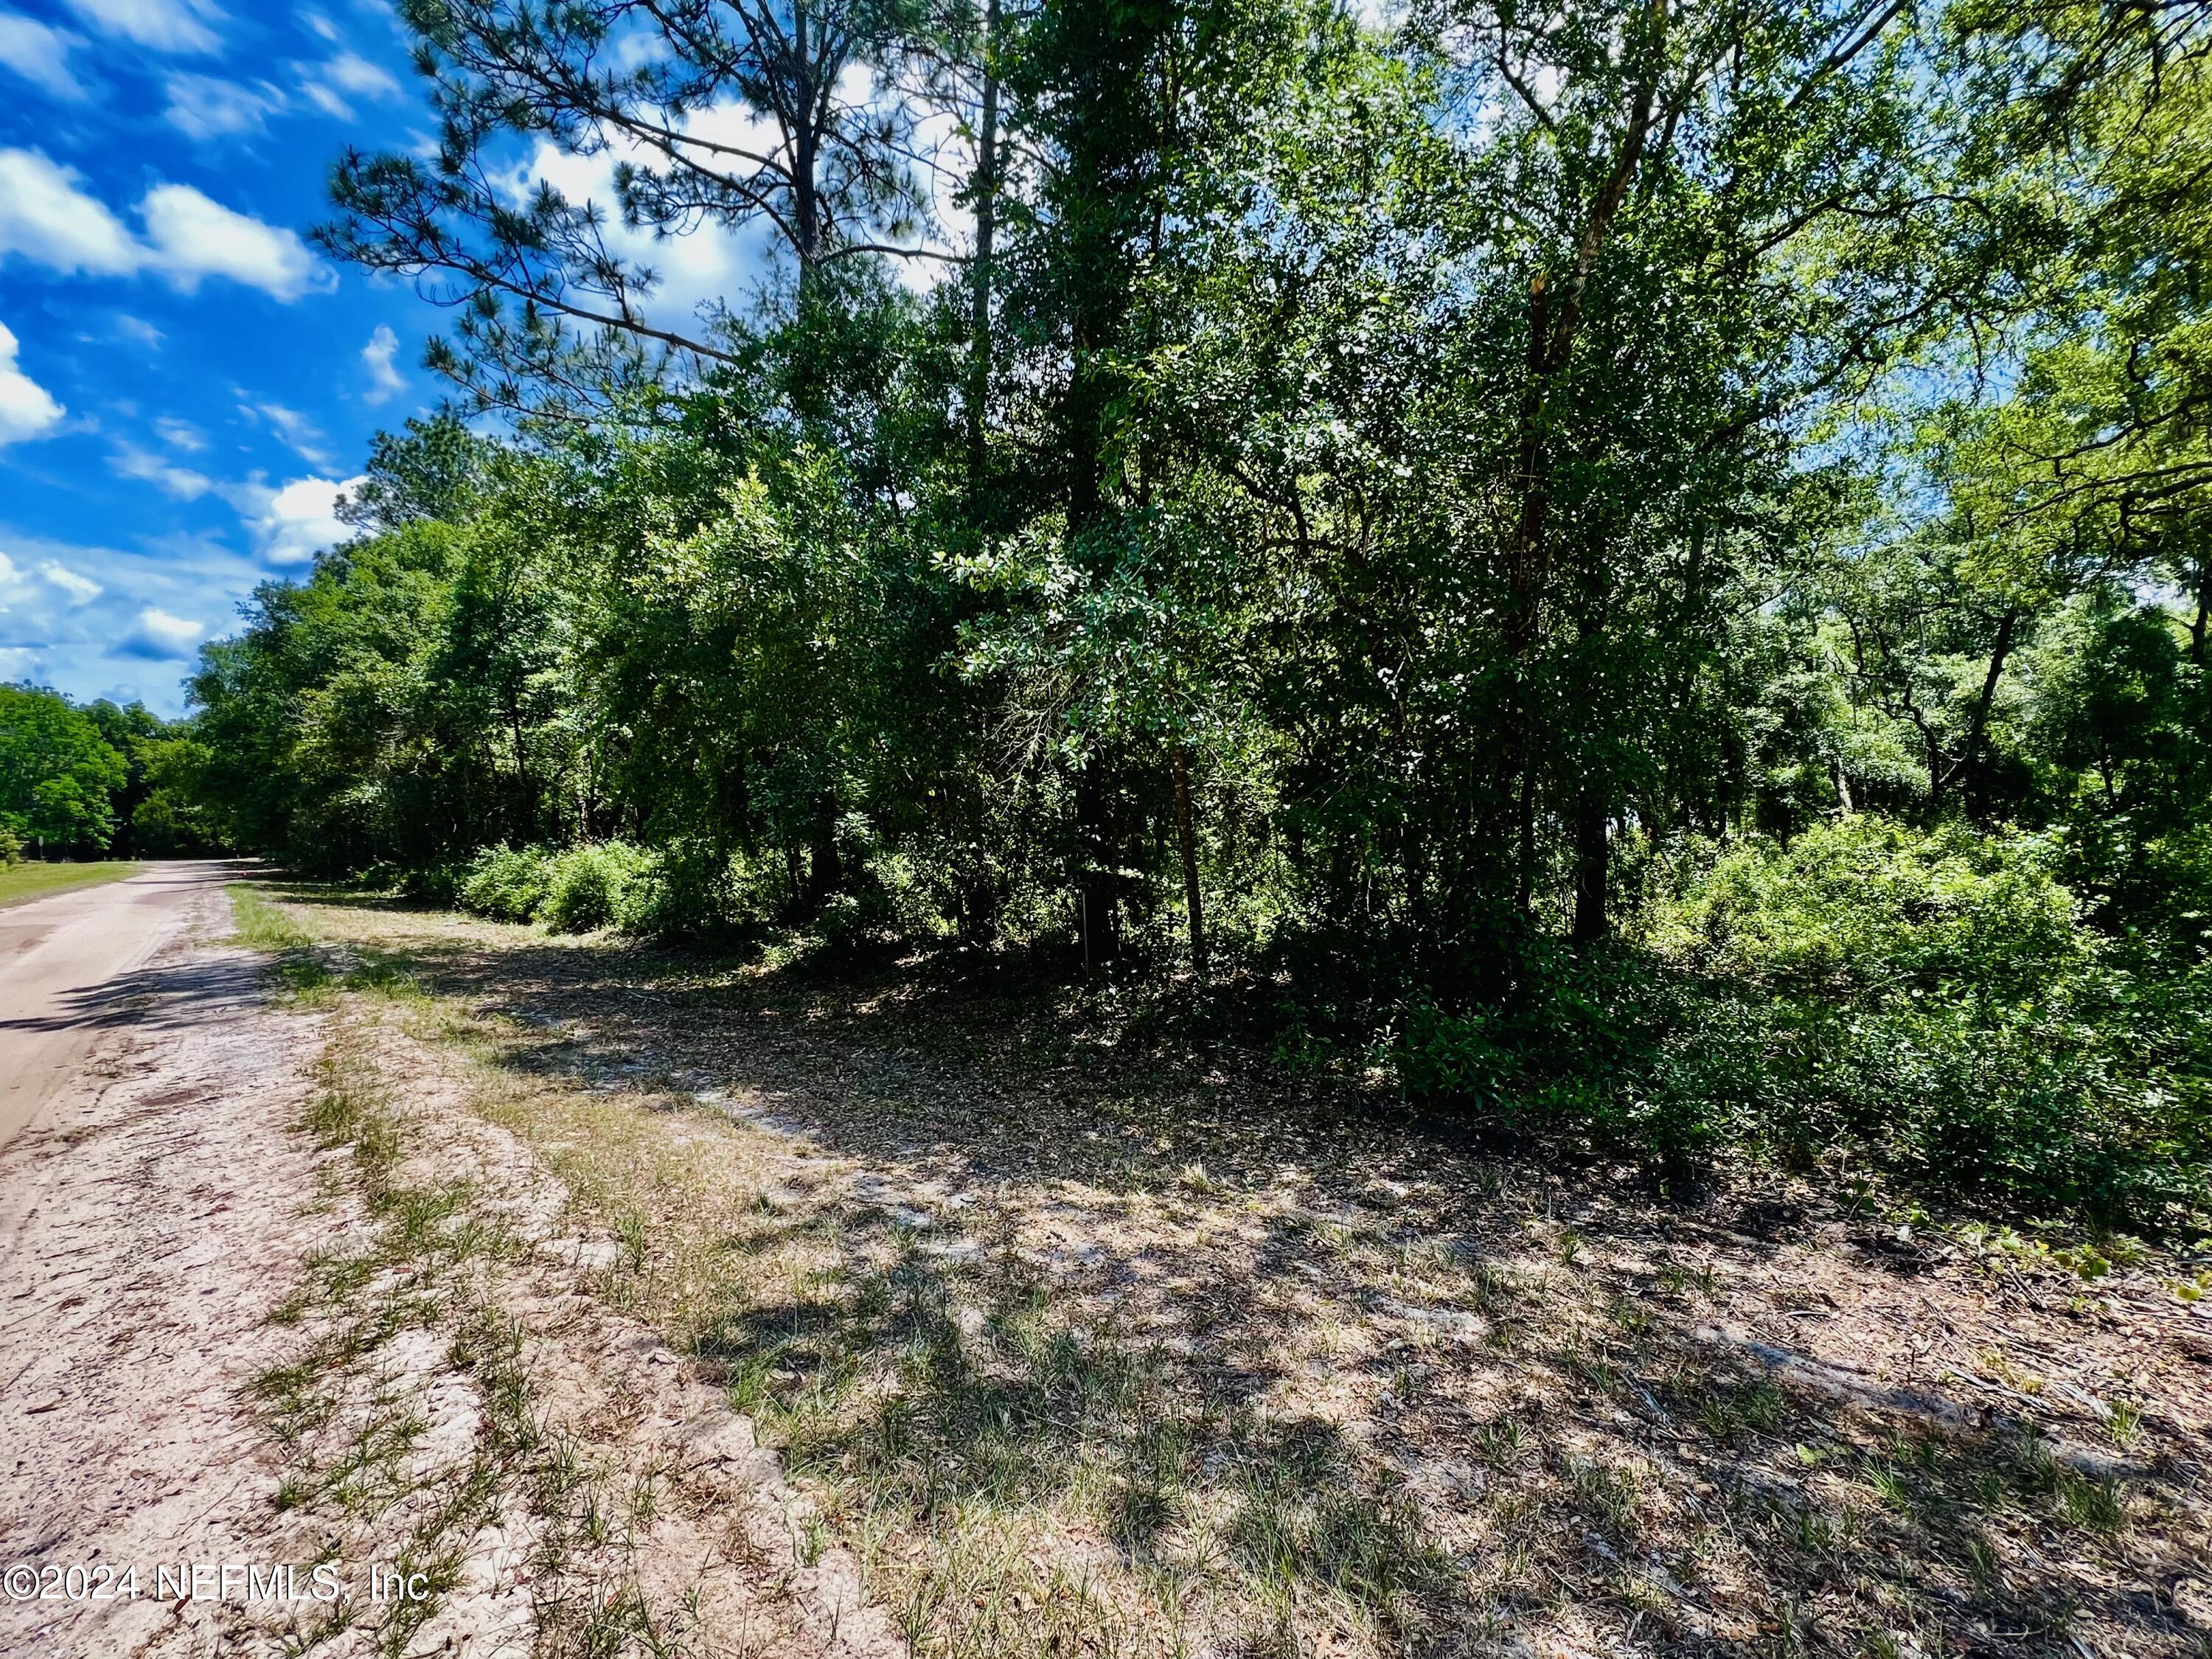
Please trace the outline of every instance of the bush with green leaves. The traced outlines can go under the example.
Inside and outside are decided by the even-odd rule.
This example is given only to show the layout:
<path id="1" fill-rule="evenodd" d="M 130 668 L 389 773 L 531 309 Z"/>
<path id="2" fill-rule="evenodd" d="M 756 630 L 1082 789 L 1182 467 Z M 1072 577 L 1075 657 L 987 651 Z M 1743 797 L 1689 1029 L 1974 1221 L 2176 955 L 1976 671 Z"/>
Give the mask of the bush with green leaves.
<path id="1" fill-rule="evenodd" d="M 1650 943 L 1673 960 L 1748 980 L 1775 992 L 1878 1000 L 1967 986 L 1991 998 L 2017 997 L 2085 971 L 2097 955 L 2096 938 L 2080 926 L 2082 906 L 2059 878 L 2061 850 L 2045 836 L 1984 836 L 1955 823 L 1925 833 L 1890 820 L 1863 815 L 1817 826 L 1786 842 L 1753 836 L 1719 851 L 1692 846 L 1675 860 L 1676 890 L 1655 908 Z"/>
<path id="2" fill-rule="evenodd" d="M 656 931 L 655 875 L 659 861 L 649 852 L 625 842 L 608 841 L 562 849 L 495 848 L 486 849 L 455 874 L 444 871 L 422 872 L 406 884 L 411 895 L 429 897 L 447 890 L 463 908 L 498 920 L 516 922 L 539 921 L 557 932 L 582 933 L 615 926 L 644 933 Z"/>
<path id="3" fill-rule="evenodd" d="M 547 867 L 547 889 L 538 917 L 558 932 L 583 933 L 616 926 L 635 927 L 645 917 L 648 875 L 654 861 L 645 850 L 617 841 L 574 847 L 552 857 Z"/>
<path id="4" fill-rule="evenodd" d="M 534 919 L 550 890 L 552 856 L 541 849 L 515 849 L 502 846 L 483 849 L 467 865 L 455 894 L 462 908 L 499 921 L 522 922 Z"/>
<path id="5" fill-rule="evenodd" d="M 441 908 L 453 908 L 460 904 L 459 889 L 470 866 L 448 861 L 393 872 L 388 884 L 396 886 L 402 896 L 411 902 Z M 373 874 L 368 879 L 369 885 L 388 884 L 377 881 Z"/>
<path id="6" fill-rule="evenodd" d="M 2084 905 L 2057 877 L 2059 850 L 2041 836 L 1983 836 L 1954 826 L 1926 832 L 1864 817 L 1818 827 L 1785 844 L 1763 837 L 1682 852 L 1642 939 L 1584 952 L 1533 948 L 1497 1006 L 1459 1012 L 1416 1006 L 1395 1048 L 1399 1078 L 1411 1097 L 1454 1105 L 1510 1127 L 1571 1132 L 1601 1149 L 1642 1151 L 1677 1171 L 1717 1144 L 1737 1144 L 1800 1163 L 1840 1146 L 1916 1182 L 2024 1213 L 2069 1212 L 2148 1228 L 2185 1226 L 2212 1212 L 2212 966 L 2151 960 L 2084 924 Z"/>
<path id="7" fill-rule="evenodd" d="M 1489 1006 L 1450 1011 L 1424 1000 L 1411 1006 L 1394 1044 L 1396 1072 L 1410 1098 L 1451 1105 L 1510 1132 L 1578 1138 L 1593 1152 L 1651 1155 L 1668 1176 L 1680 1176 L 1717 1141 L 1738 1133 L 1755 1103 L 1739 1097 L 1744 1082 L 1760 1075 L 1749 1033 L 1729 1030 L 1726 1010 L 1703 979 L 1676 970 L 1646 950 L 1620 944 L 1578 955 L 1540 938 L 1521 944 L 1506 994 Z"/>

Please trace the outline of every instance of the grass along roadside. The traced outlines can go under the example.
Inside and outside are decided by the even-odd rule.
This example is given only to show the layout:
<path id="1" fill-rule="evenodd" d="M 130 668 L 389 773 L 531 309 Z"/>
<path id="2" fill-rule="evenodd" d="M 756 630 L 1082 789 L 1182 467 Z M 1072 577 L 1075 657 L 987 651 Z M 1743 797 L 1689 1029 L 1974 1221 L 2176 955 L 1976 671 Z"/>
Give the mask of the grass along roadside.
<path id="1" fill-rule="evenodd" d="M 254 1380 L 251 1394 L 285 1462 L 276 1504 L 298 1560 L 380 1564 L 422 1579 L 428 1595 L 379 1605 L 355 1597 L 301 1617 L 286 1608 L 263 1634 L 289 1653 L 402 1655 L 449 1650 L 589 1656 L 727 1652 L 732 1629 L 767 1659 L 833 1600 L 793 1572 L 786 1521 L 766 1514 L 745 1486 L 746 1459 L 714 1449 L 728 1440 L 718 1390 L 685 1399 L 629 1322 L 590 1310 L 600 1245 L 564 1231 L 565 1196 L 516 1143 L 458 1109 L 398 1033 L 422 1002 L 406 981 L 313 934 L 295 916 L 244 885 L 233 890 L 237 940 L 269 953 L 287 998 L 319 1009 L 327 1040 L 299 1129 L 325 1155 L 318 1206 L 348 1221 L 334 1243 L 307 1261 L 301 1286 L 271 1318 L 295 1336 L 290 1355 Z M 864 1653 L 812 1629 L 806 1653 Z"/>
<path id="2" fill-rule="evenodd" d="M 129 861 L 107 861 L 77 863 L 27 861 L 0 868 L 0 909 L 67 891 L 127 878 L 143 871 L 145 865 Z"/>
<path id="3" fill-rule="evenodd" d="M 476 1535 L 496 1519 L 509 1471 L 534 1445 L 527 1390 L 513 1369 L 516 1346 L 488 1303 L 481 1280 L 491 1257 L 513 1251 L 512 1238 L 473 1217 L 465 1182 L 411 1182 L 403 1170 L 402 1138 L 385 1088 L 363 1055 L 361 1031 L 340 1028 L 319 1066 L 319 1085 L 301 1126 L 335 1161 L 328 1166 L 325 1202 L 358 1201 L 365 1218 L 347 1245 L 311 1259 L 303 1286 L 271 1316 L 300 1334 L 294 1357 L 256 1378 L 252 1393 L 287 1456 L 279 1511 L 325 1523 L 325 1560 L 389 1560 L 404 1573 L 423 1573 L 429 1595 L 373 1610 L 365 1634 L 371 1652 L 403 1654 L 459 1585 Z M 441 1340 L 468 1383 L 482 1423 L 471 1443 L 427 1457 L 423 1450 L 434 1426 L 437 1372 L 421 1364 L 423 1353 Z M 303 1653 L 343 1633 L 364 1615 L 359 1601 L 335 1606 L 324 1621 L 287 1632 Z M 483 1334 L 466 1344 L 458 1335 L 472 1328 Z M 411 1346 L 416 1363 L 394 1356 Z"/>
<path id="4" fill-rule="evenodd" d="M 235 943 L 272 957 L 276 969 L 292 975 L 326 972 L 311 950 L 313 940 L 295 911 L 272 902 L 258 887 L 248 883 L 233 883 L 228 889 L 232 906 Z"/>
<path id="5" fill-rule="evenodd" d="M 1540 1172 L 1425 1147 L 1382 1161 L 1277 1134 L 1261 1168 L 1192 1161 L 1142 1095 L 1090 1100 L 937 1088 L 908 1049 L 894 1066 L 823 1018 L 740 1019 L 741 986 L 677 997 L 631 952 L 457 920 L 332 903 L 296 910 L 381 984 L 416 988 L 394 1006 L 412 1035 L 452 1057 L 463 1105 L 527 1141 L 611 1244 L 594 1289 L 716 1376 L 811 1498 L 800 1554 L 848 1544 L 913 1650 L 931 1655 L 1483 1652 L 1520 1638 L 1620 1652 L 1681 1641 L 1873 1654 L 1992 1645 L 2019 1652 L 2212 1653 L 2211 1540 L 2200 1457 L 2208 1401 L 2199 1363 L 2162 1342 L 2173 1317 L 2149 1269 L 2119 1269 L 2095 1285 L 2002 1251 L 1984 1262 L 1821 1212 L 1739 1212 L 1723 1225 L 1592 1193 Z M 1010 1169 L 1005 1134 L 1050 1147 L 1056 1174 Z"/>
<path id="6" fill-rule="evenodd" d="M 1419 1603 L 1445 1592 L 1449 1568 L 1412 1510 L 1333 1437 L 1274 1425 L 1234 1398 L 1209 1399 L 1159 1347 L 1089 1319 L 1032 1274 L 1008 1272 L 852 1194 L 835 1170 L 795 1167 L 772 1134 L 699 1115 L 672 1124 L 650 1104 L 513 1079 L 477 1048 L 473 1109 L 527 1138 L 619 1245 L 600 1286 L 614 1305 L 655 1325 L 716 1376 L 817 1502 L 800 1547 L 817 1553 L 833 1537 L 856 1550 L 877 1600 L 917 1654 L 1193 1653 L 1214 1650 L 1223 1629 L 1255 1626 L 1269 1647 L 1292 1650 L 1302 1623 L 1384 1651 L 1431 1624 Z M 444 1010 L 422 1010 L 447 1042 L 481 1037 Z"/>

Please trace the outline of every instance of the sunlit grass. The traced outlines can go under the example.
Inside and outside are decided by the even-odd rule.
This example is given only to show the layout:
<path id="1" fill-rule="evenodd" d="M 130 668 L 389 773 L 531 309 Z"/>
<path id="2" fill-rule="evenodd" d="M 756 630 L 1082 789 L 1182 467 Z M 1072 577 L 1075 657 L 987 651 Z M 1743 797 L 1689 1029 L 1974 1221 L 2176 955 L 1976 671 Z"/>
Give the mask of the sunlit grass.
<path id="1" fill-rule="evenodd" d="M 270 901 L 255 887 L 236 883 L 229 887 L 237 943 L 251 949 L 276 954 L 304 949 L 313 939 L 291 911 Z"/>
<path id="2" fill-rule="evenodd" d="M 234 928 L 232 942 L 273 957 L 273 970 L 287 997 L 295 1003 L 330 994 L 333 978 L 330 966 L 315 947 L 315 937 L 304 927 L 293 908 L 272 902 L 252 884 L 234 884 L 229 888 Z"/>
<path id="3" fill-rule="evenodd" d="M 1583 1651 L 1613 1651 L 1654 1620 L 1742 1645 L 1824 1585 L 1839 1651 L 1922 1650 L 1960 1611 L 2016 1629 L 2176 1533 L 2155 1479 L 2104 1467 L 2072 1440 L 1844 1412 L 1707 1340 L 1702 1325 L 1745 1284 L 1745 1261 L 1662 1213 L 1646 1235 L 1529 1206 L 1490 1237 L 1333 1205 L 1271 1210 L 1230 1158 L 1198 1159 L 1146 1128 L 1151 1162 L 1097 1160 L 1118 1188 L 1055 1188 L 1034 1231 L 1035 1182 L 979 1186 L 925 1218 L 909 1209 L 910 1150 L 879 1151 L 850 1128 L 880 1111 L 826 1037 L 815 1085 L 843 1110 L 844 1139 L 757 1121 L 747 1073 L 672 1035 L 714 1014 L 708 1000 L 646 1003 L 636 960 L 603 954 L 589 1000 L 560 980 L 582 952 L 483 924 L 310 902 L 295 911 L 343 989 L 383 998 L 384 1017 L 451 1066 L 449 1098 L 522 1139 L 567 1188 L 570 1224 L 606 1245 L 591 1284 L 605 1304 L 653 1327 L 727 1393 L 794 1485 L 793 1560 L 849 1548 L 877 1604 L 919 1656 L 1387 1654 L 1460 1641 L 1483 1651 L 1507 1628 L 1589 1627 Z M 1139 1265 L 1091 1276 L 1055 1230 L 1081 1215 Z M 2103 1422 L 2112 1440 L 2157 1444 L 2163 1422 L 2132 1405 Z M 1117 1094 L 1087 1119 L 1103 1139 L 1141 1115 Z M 932 1097 L 929 1133 L 956 1134 L 963 1101 L 954 1090 Z M 1453 1172 L 1486 1205 L 1509 1188 L 1472 1163 Z M 1247 1216 L 1275 1250 L 1240 1256 L 1234 1226 Z"/>
<path id="4" fill-rule="evenodd" d="M 137 873 L 145 867 L 135 862 L 117 860 L 82 863 L 25 862 L 0 869 L 0 908 L 73 890 L 123 878 Z"/>

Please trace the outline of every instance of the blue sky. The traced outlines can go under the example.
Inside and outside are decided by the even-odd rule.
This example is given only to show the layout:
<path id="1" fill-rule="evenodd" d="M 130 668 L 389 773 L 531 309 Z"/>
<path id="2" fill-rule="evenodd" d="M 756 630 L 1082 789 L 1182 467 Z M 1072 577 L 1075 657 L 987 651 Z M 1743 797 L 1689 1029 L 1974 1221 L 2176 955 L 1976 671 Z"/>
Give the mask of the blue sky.
<path id="1" fill-rule="evenodd" d="M 434 129 L 396 19 L 379 0 L 337 0 L 307 9 L 240 0 L 0 0 L 0 679 L 29 679 L 81 696 L 137 697 L 167 714 L 183 708 L 182 680 L 202 641 L 237 629 L 237 604 L 265 578 L 298 574 L 337 534 L 331 499 L 358 471 L 371 434 L 434 404 L 441 388 L 418 368 L 422 340 L 442 319 L 404 284 L 332 267 L 313 253 L 301 233 L 326 215 L 324 179 L 342 147 L 411 148 Z"/>
<path id="2" fill-rule="evenodd" d="M 238 631 L 240 603 L 262 581 L 306 575 L 317 552 L 345 536 L 331 507 L 357 475 L 374 432 L 435 407 L 444 387 L 419 367 L 424 340 L 447 320 L 406 282 L 334 267 L 313 253 L 303 234 L 329 216 L 325 183 L 343 149 L 432 150 L 435 124 L 388 0 L 0 0 L 0 680 L 48 684 L 77 697 L 139 698 L 163 714 L 183 711 L 184 681 L 203 642 Z M 760 228 L 698 228 L 670 240 L 623 227 L 613 210 L 618 138 L 586 157 L 518 139 L 491 163 L 516 202 L 541 183 L 610 210 L 610 246 L 658 275 L 645 315 L 678 328 L 720 301 L 741 307 L 773 255 Z M 759 116 L 726 99 L 678 117 L 681 127 L 754 143 L 771 142 Z M 927 286 L 944 267 L 908 261 L 904 279 Z M 926 123 L 933 144 L 953 131 L 942 113 Z M 958 234 L 965 216 L 940 200 L 939 217 Z M 869 96 L 868 76 L 856 69 L 847 97 Z"/>

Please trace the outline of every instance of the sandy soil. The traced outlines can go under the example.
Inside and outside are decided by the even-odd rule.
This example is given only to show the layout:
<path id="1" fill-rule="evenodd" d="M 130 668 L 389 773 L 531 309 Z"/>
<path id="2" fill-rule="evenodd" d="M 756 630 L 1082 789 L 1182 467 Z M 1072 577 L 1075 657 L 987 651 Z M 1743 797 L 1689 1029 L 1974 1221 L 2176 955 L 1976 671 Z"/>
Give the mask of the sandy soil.
<path id="1" fill-rule="evenodd" d="M 263 960 L 208 941 L 229 926 L 221 889 L 191 894 L 179 930 L 114 995 L 86 1064 L 0 1158 L 0 1568 L 18 1570 L 0 1604 L 0 1654 L 94 1656 L 270 1653 L 512 1655 L 577 1651 L 881 1656 L 894 1645 L 845 1555 L 799 1545 L 803 1513 L 744 1420 L 641 1325 L 610 1315 L 589 1292 L 614 1243 L 568 1225 L 566 1194 L 510 1136 L 457 1112 L 428 1056 L 329 1006 L 275 1006 Z M 292 1568 L 281 1588 L 185 1577 L 192 1564 Z M 371 1573 L 422 1574 L 427 1595 L 376 1596 Z M 353 1137 L 331 1130 L 331 1100 L 354 1104 Z"/>
<path id="2" fill-rule="evenodd" d="M 340 1016 L 329 1085 L 365 1106 L 351 1146 L 326 1146 L 325 1157 L 371 1194 L 371 1219 L 355 1210 L 343 1237 L 327 1242 L 304 1288 L 290 1364 L 266 1372 L 258 1387 L 286 1446 L 276 1557 L 423 1568 L 452 1587 L 420 1610 L 354 1607 L 350 1626 L 319 1608 L 257 1608 L 256 1636 L 288 1652 L 499 1656 L 638 1653 L 881 1659 L 899 1649 L 843 1551 L 804 1549 L 805 1508 L 723 1395 L 645 1326 L 610 1311 L 592 1293 L 622 1247 L 605 1232 L 576 1229 L 566 1191 L 515 1138 L 466 1111 L 461 1085 L 436 1053 L 358 1010 Z M 398 1154 L 381 1173 L 357 1167 L 387 1133 Z"/>
<path id="3" fill-rule="evenodd" d="M 140 1569 L 136 1600 L 109 1580 L 110 1599 L 0 1600 L 0 1651 L 29 1654 L 205 1654 L 223 1624 L 218 1602 L 155 1598 L 155 1564 L 253 1559 L 277 1476 L 275 1456 L 239 1389 L 284 1345 L 265 1317 L 326 1221 L 298 1214 L 301 1195 L 314 1191 L 314 1153 L 284 1130 L 307 1091 L 299 1062 L 318 1036 L 313 1018 L 276 1014 L 264 1003 L 258 963 L 242 953 L 174 943 L 133 977 L 127 1025 L 109 1032 L 79 1078 L 0 1157 L 0 1559 L 10 1566 Z M 228 921 L 221 890 L 199 889 L 187 919 L 207 933 Z"/>

